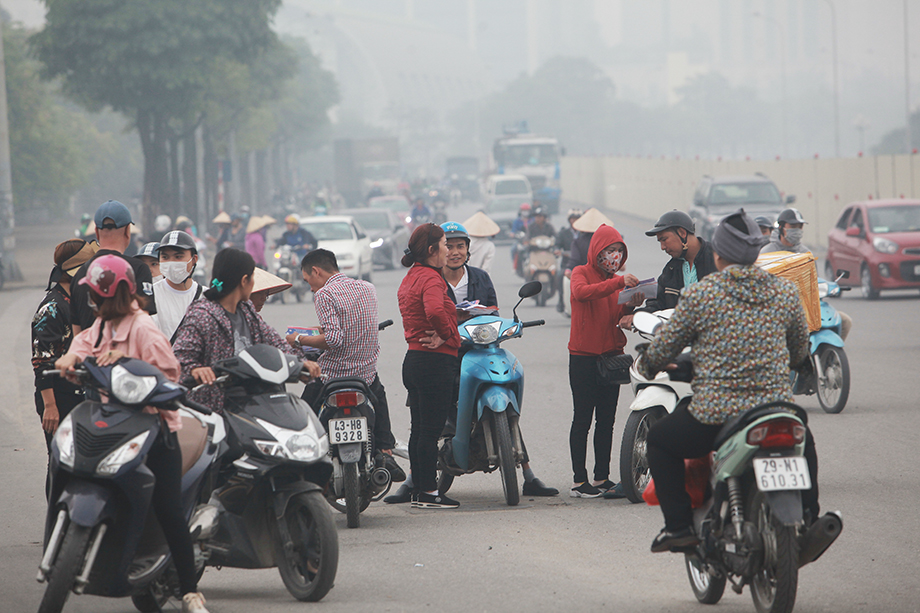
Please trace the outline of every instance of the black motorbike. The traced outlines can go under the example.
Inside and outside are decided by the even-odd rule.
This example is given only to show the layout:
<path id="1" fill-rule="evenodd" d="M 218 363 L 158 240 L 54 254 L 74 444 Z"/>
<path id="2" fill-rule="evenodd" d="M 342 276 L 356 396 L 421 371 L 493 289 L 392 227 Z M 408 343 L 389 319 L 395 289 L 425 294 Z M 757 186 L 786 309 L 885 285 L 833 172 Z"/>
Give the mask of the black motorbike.
<path id="1" fill-rule="evenodd" d="M 360 524 L 360 513 L 367 509 L 370 503 L 381 499 L 389 491 L 393 477 L 374 452 L 373 434 L 375 422 L 375 411 L 374 406 L 377 401 L 364 380 L 359 377 L 343 377 L 331 379 L 325 383 L 318 396 L 319 418 L 329 435 L 333 468 L 332 477 L 326 490 L 326 497 L 330 505 L 337 510 L 346 514 L 346 520 L 348 528 L 357 528 Z M 391 319 L 378 324 L 381 331 L 394 323 Z"/>
<path id="2" fill-rule="evenodd" d="M 214 477 L 215 486 L 206 512 L 194 524 L 206 564 L 213 567 L 264 568 L 277 567 L 287 590 L 300 601 L 320 601 L 332 587 L 337 570 L 338 556 L 337 530 L 322 493 L 332 474 L 327 433 L 308 404 L 285 390 L 285 383 L 299 381 L 303 365 L 300 360 L 268 345 L 253 345 L 234 357 L 219 361 L 214 367 L 217 381 L 227 396 L 223 415 L 227 434 L 221 445 L 219 466 Z"/>
<path id="3" fill-rule="evenodd" d="M 156 611 L 172 595 L 178 595 L 178 579 L 172 570 L 169 548 L 150 505 L 156 478 L 144 462 L 164 426 L 158 415 L 142 412 L 146 405 L 175 411 L 184 405 L 206 415 L 211 411 L 184 398 L 186 389 L 168 380 L 156 367 L 139 360 L 125 358 L 113 365 L 98 366 L 94 358 L 87 358 L 74 372 L 84 386 L 109 398 L 104 402 L 86 399 L 61 421 L 51 446 L 51 485 L 45 532 L 45 545 L 37 580 L 48 583 L 38 613 L 56 613 L 62 610 L 70 592 L 111 597 L 130 597 L 140 611 Z M 190 517 L 200 497 L 203 483 L 218 450 L 209 443 L 214 430 L 193 412 L 181 411 L 183 427 L 177 434 L 183 457 L 182 506 Z"/>

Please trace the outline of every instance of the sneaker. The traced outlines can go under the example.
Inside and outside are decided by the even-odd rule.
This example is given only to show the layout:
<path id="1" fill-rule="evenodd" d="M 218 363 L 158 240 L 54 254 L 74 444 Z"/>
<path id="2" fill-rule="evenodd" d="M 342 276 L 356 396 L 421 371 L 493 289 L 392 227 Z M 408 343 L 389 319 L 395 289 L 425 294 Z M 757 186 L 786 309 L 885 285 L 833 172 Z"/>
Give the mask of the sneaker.
<path id="1" fill-rule="evenodd" d="M 407 503 L 411 501 L 412 492 L 412 488 L 404 484 L 399 487 L 395 493 L 384 498 L 384 502 L 388 504 L 394 504 Z"/>
<path id="2" fill-rule="evenodd" d="M 208 611 L 205 607 L 205 600 L 203 596 L 200 592 L 186 593 L 182 599 L 182 605 L 181 609 L 182 613 L 208 613 Z"/>
<path id="3" fill-rule="evenodd" d="M 623 487 L 622 483 L 617 483 L 614 487 L 609 489 L 603 493 L 603 499 L 622 499 L 627 497 Z"/>
<path id="4" fill-rule="evenodd" d="M 683 529 L 675 531 L 668 531 L 665 527 L 653 541 L 651 548 L 651 552 L 655 553 L 669 551 L 676 552 L 680 552 L 688 548 L 694 547 L 700 543 L 699 539 L 695 534 L 692 528 L 688 527 Z"/>
<path id="5" fill-rule="evenodd" d="M 424 492 L 420 492 L 412 497 L 412 508 L 433 509 L 443 509 L 456 508 L 460 506 L 458 502 L 443 495 L 434 495 Z"/>
<path id="6" fill-rule="evenodd" d="M 538 478 L 535 478 L 529 481 L 525 481 L 522 488 L 522 494 L 525 496 L 555 496 L 559 493 L 558 489 L 547 486 Z"/>
<path id="7" fill-rule="evenodd" d="M 603 493 L 607 491 L 616 487 L 616 484 L 608 479 L 603 482 L 604 483 L 593 485 Z"/>
<path id="8" fill-rule="evenodd" d="M 596 498 L 601 495 L 601 491 L 597 488 L 588 482 L 585 482 L 576 487 L 573 487 L 570 491 L 570 497 L 579 498 Z"/>

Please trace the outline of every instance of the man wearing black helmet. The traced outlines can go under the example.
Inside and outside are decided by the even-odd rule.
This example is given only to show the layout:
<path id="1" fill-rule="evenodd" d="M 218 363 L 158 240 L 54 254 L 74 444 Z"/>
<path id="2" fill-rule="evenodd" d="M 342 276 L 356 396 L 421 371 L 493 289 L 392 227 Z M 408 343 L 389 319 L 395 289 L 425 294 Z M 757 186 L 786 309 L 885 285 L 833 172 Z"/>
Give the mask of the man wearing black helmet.
<path id="1" fill-rule="evenodd" d="M 762 248 L 761 253 L 769 253 L 781 251 L 796 253 L 805 253 L 810 251 L 802 242 L 805 221 L 798 209 L 789 208 L 782 211 L 779 215 L 776 222 L 777 230 L 772 236 L 770 242 Z"/>
<path id="2" fill-rule="evenodd" d="M 666 252 L 671 258 L 664 268 L 658 279 L 658 291 L 656 299 L 647 301 L 646 310 L 661 310 L 675 308 L 683 289 L 701 280 L 706 276 L 716 271 L 711 245 L 695 235 L 695 226 L 689 215 L 681 211 L 673 210 L 662 215 L 651 230 L 646 231 L 646 236 L 655 236 L 659 243 L 661 250 Z M 632 325 L 632 314 L 621 318 L 620 327 L 627 328 Z"/>
<path id="3" fill-rule="evenodd" d="M 761 231 L 762 235 L 770 237 L 772 233 L 774 224 L 765 216 L 759 216 L 754 219 L 756 224 L 757 224 Z"/>
<path id="4" fill-rule="evenodd" d="M 157 248 L 160 272 L 164 278 L 154 284 L 153 290 L 158 306 L 158 313 L 152 317 L 157 326 L 170 342 L 174 343 L 176 333 L 184 318 L 189 305 L 201 296 L 203 289 L 192 277 L 198 262 L 197 247 L 193 237 L 186 232 L 175 230 L 164 235 Z"/>

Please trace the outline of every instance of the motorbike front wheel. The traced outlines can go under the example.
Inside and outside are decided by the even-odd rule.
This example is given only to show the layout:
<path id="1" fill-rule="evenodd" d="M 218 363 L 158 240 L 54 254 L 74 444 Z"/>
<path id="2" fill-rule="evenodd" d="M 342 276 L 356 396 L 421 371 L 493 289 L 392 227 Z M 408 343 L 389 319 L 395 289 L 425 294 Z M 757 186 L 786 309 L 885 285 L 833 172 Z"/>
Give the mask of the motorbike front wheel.
<path id="1" fill-rule="evenodd" d="M 366 506 L 362 507 L 362 502 L 360 492 L 360 488 L 358 467 L 357 463 L 348 463 L 343 465 L 344 479 L 344 489 L 346 513 L 347 525 L 350 528 L 357 528 L 360 524 L 360 513 Z"/>
<path id="2" fill-rule="evenodd" d="M 492 413 L 492 419 L 497 440 L 497 446 L 500 470 L 506 503 L 510 506 L 516 506 L 520 500 L 520 493 L 517 482 L 516 465 L 513 452 L 512 437 L 507 412 Z"/>
<path id="3" fill-rule="evenodd" d="M 73 588 L 75 579 L 81 571 L 88 546 L 92 529 L 70 522 L 63 537 L 59 552 L 49 572 L 48 583 L 38 611 L 42 613 L 60 613 L 64 606 Z"/>
<path id="4" fill-rule="evenodd" d="M 751 594 L 757 613 L 791 613 L 794 607 L 797 589 L 798 567 L 798 548 L 795 527 L 785 526 L 774 517 L 763 493 L 756 490 L 751 498 L 747 515 L 754 524 L 763 541 L 764 548 L 763 565 L 751 580 Z"/>
<path id="5" fill-rule="evenodd" d="M 703 604 L 715 604 L 719 602 L 723 595 L 726 584 L 726 575 L 716 576 L 712 574 L 704 568 L 699 557 L 695 554 L 689 553 L 685 555 L 685 563 L 692 590 L 698 601 Z"/>
<path id="6" fill-rule="evenodd" d="M 816 358 L 815 372 L 816 380 L 816 393 L 820 404 L 823 410 L 828 413 L 840 413 L 844 408 L 848 399 L 850 388 L 850 371 L 847 356 L 842 348 L 830 345 L 823 345 L 819 348 Z"/>
<path id="7" fill-rule="evenodd" d="M 330 511 L 319 492 L 304 492 L 290 499 L 284 517 L 277 519 L 271 514 L 273 530 L 273 546 L 275 561 L 286 588 L 297 600 L 315 602 L 321 600 L 332 587 L 337 570 L 338 556 L 337 530 Z M 286 546 L 277 522 L 284 522 L 291 539 L 290 545 Z"/>
<path id="8" fill-rule="evenodd" d="M 629 416 L 624 431 L 620 453 L 620 480 L 625 494 L 628 500 L 633 503 L 643 502 L 642 495 L 651 478 L 646 452 L 647 448 L 647 435 L 652 425 L 667 414 L 664 407 L 656 406 L 639 411 L 632 411 Z"/>

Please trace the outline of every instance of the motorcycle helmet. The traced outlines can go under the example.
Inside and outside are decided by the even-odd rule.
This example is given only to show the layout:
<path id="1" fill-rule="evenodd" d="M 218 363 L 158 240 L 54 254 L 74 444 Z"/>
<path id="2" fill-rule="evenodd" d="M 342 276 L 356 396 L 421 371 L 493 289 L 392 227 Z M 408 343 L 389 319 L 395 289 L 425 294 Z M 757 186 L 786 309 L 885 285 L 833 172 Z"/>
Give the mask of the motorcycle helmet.
<path id="1" fill-rule="evenodd" d="M 695 234 L 695 226 L 693 221 L 688 214 L 682 211 L 672 210 L 662 215 L 651 229 L 644 233 L 648 236 L 657 236 L 657 234 L 668 229 L 681 228 L 685 229 L 689 234 Z"/>
<path id="2" fill-rule="evenodd" d="M 155 218 L 154 225 L 155 231 L 164 233 L 168 231 L 172 224 L 172 219 L 167 215 L 163 214 L 159 215 Z"/>
<path id="3" fill-rule="evenodd" d="M 757 216 L 754 220 L 757 225 L 761 228 L 772 228 L 774 224 L 770 220 L 770 219 L 765 216 Z"/>
<path id="4" fill-rule="evenodd" d="M 568 211 L 567 216 L 567 220 L 570 221 L 581 217 L 583 213 L 581 209 L 573 208 Z"/>
<path id="5" fill-rule="evenodd" d="M 88 268 L 85 277 L 79 280 L 79 284 L 86 285 L 99 295 L 108 299 L 115 295 L 118 284 L 123 282 L 127 284 L 131 294 L 136 294 L 136 282 L 134 272 L 127 260 L 117 255 L 104 255 L 92 260 Z"/>
<path id="6" fill-rule="evenodd" d="M 285 217 L 284 222 L 287 224 L 294 224 L 299 225 L 300 221 L 298 217 L 294 214 L 290 214 Z"/>
<path id="7" fill-rule="evenodd" d="M 197 247 L 192 236 L 186 232 L 175 230 L 164 235 L 157 247 L 157 250 L 166 247 L 170 247 L 184 250 L 188 250 L 193 253 L 197 253 Z"/>
<path id="8" fill-rule="evenodd" d="M 142 246 L 136 255 L 136 257 L 149 257 L 153 258 L 158 259 L 158 250 L 161 243 L 155 242 L 148 242 Z"/>
<path id="9" fill-rule="evenodd" d="M 803 224 L 807 223 L 804 219 L 799 210 L 795 208 L 789 208 L 782 211 L 777 218 L 777 225 L 782 228 L 784 226 L 788 223 L 799 223 Z"/>
<path id="10" fill-rule="evenodd" d="M 532 212 L 533 217 L 534 216 L 541 215 L 545 217 L 546 217 L 546 212 L 542 207 L 538 206 L 538 207 L 534 208 Z"/>
<path id="11" fill-rule="evenodd" d="M 454 238 L 464 238 L 469 246 L 470 241 L 470 237 L 465 227 L 460 223 L 452 221 L 444 222 L 440 227 L 445 233 L 445 235 L 448 240 Z"/>

